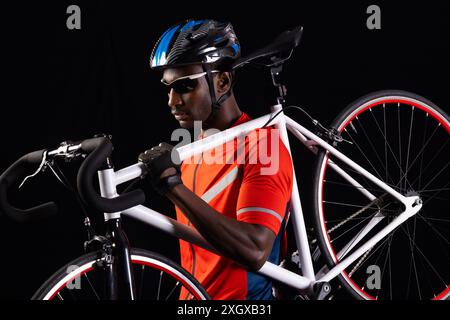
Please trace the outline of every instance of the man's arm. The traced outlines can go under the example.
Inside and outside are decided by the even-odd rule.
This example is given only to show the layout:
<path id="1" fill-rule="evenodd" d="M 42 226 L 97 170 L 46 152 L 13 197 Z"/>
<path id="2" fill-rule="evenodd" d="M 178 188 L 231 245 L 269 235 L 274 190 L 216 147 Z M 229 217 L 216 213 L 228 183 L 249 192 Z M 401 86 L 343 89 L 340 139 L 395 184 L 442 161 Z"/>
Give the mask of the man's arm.
<path id="1" fill-rule="evenodd" d="M 276 235 L 274 230 L 268 227 L 255 223 L 241 221 L 222 215 L 194 193 L 183 185 L 179 176 L 180 170 L 172 159 L 170 150 L 172 146 L 163 143 L 158 146 L 146 151 L 139 156 L 139 161 L 145 164 L 149 170 L 150 179 L 154 188 L 167 197 L 183 212 L 205 239 L 223 255 L 237 262 L 251 270 L 259 270 L 266 261 L 271 251 Z"/>
<path id="2" fill-rule="evenodd" d="M 266 261 L 272 249 L 273 243 L 276 237 L 273 231 L 263 226 L 239 221 L 223 215 L 218 212 L 210 206 L 203 200 L 182 184 L 179 184 L 171 189 L 167 196 L 186 216 L 206 240 L 225 256 L 254 271 L 259 270 Z"/>

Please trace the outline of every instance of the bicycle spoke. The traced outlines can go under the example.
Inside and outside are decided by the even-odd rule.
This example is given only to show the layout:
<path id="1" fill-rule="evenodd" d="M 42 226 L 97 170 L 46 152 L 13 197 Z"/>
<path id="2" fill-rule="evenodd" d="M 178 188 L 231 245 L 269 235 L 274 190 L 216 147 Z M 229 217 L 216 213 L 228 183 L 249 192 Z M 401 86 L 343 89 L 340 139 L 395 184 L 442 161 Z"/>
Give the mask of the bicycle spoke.
<path id="1" fill-rule="evenodd" d="M 420 190 L 419 189 L 420 193 L 428 192 L 443 191 L 450 191 L 450 188 L 447 188 L 443 187 L 445 188 L 431 189 Z"/>
<path id="2" fill-rule="evenodd" d="M 423 199 L 425 200 L 430 199 L 434 199 L 446 202 L 450 202 L 450 199 L 446 198 L 438 197 L 434 195 L 430 196 L 426 196 L 422 195 Z M 425 205 L 428 201 L 425 201 L 427 202 L 424 202 Z"/>
<path id="3" fill-rule="evenodd" d="M 428 272 L 424 272 L 423 274 L 424 274 L 426 279 L 426 283 L 427 283 L 430 290 L 430 292 L 432 292 L 434 297 L 436 297 L 435 292 L 432 287 L 431 284 L 430 280 L 430 276 L 429 276 Z M 422 267 L 423 270 L 426 270 L 426 268 L 423 262 L 419 258 L 419 263 Z"/>
<path id="4" fill-rule="evenodd" d="M 347 222 L 357 220 L 362 220 L 362 221 L 352 228 L 348 230 L 342 234 L 337 238 L 336 237 L 333 241 L 337 239 L 349 231 L 350 231 L 355 227 L 366 220 L 372 216 L 369 216 L 365 218 L 355 218 L 363 212 L 368 209 L 372 209 L 377 210 L 377 211 L 374 216 L 383 210 L 387 205 L 383 208 L 362 206 L 352 205 L 350 206 L 359 207 L 362 208 L 346 218 L 340 220 L 343 221 L 339 223 L 328 229 L 328 234 L 330 234 L 347 223 Z M 328 220 L 324 222 L 327 224 L 329 222 Z M 388 212 L 388 209 L 383 211 Z M 338 203 L 336 204 L 340 204 L 342 203 Z"/>
<path id="5" fill-rule="evenodd" d="M 370 247 L 359 259 L 359 261 L 357 261 L 355 265 L 352 269 L 348 274 L 349 277 L 352 277 L 353 275 L 360 267 L 366 260 L 373 248 L 374 247 Z"/>
<path id="6" fill-rule="evenodd" d="M 428 161 L 428 164 L 426 168 L 428 168 L 433 162 L 440 154 L 446 146 L 450 140 L 450 136 L 446 141 L 434 155 L 432 159 Z M 410 164 L 405 173 L 405 175 L 408 173 L 415 163 L 417 161 L 418 157 L 421 154 L 418 154 L 411 164 Z M 414 184 L 417 180 L 418 178 L 422 176 L 422 170 L 420 170 L 419 175 L 419 177 L 414 180 L 412 184 Z M 422 161 L 423 159 L 423 151 L 421 152 L 422 156 Z M 420 182 L 419 184 L 419 189 L 420 187 Z M 424 150 L 424 148 L 421 149 Z"/>
<path id="7" fill-rule="evenodd" d="M 398 125 L 398 139 L 399 153 L 399 157 L 400 165 L 399 163 L 400 173 L 400 177 L 402 176 L 402 168 L 401 170 L 402 157 L 401 148 L 402 150 L 401 141 L 401 128 L 400 111 L 400 103 L 398 103 L 397 111 Z M 399 181 L 399 183 L 401 183 L 401 179 Z"/>
<path id="8" fill-rule="evenodd" d="M 427 172 L 428 168 L 429 168 L 436 157 L 435 157 L 431 160 L 433 161 L 429 161 L 424 169 L 420 171 L 419 176 L 412 182 L 413 186 L 415 182 L 421 177 L 422 177 L 425 172 Z M 420 155 L 421 153 L 423 154 L 425 150 L 425 148 L 428 144 L 431 139 L 434 135 L 439 127 L 440 127 L 440 122 L 436 127 L 432 134 L 429 138 L 425 145 L 423 146 L 422 147 L 419 153 Z"/>
<path id="9" fill-rule="evenodd" d="M 427 221 L 425 221 L 427 227 L 431 228 L 433 232 L 432 234 L 437 240 L 437 246 L 439 246 L 441 254 L 443 253 L 446 256 L 444 257 L 450 264 L 450 262 L 449 241 L 436 229 L 438 228 L 434 226 Z M 437 251 L 438 248 L 434 248 L 434 251 Z M 447 230 L 443 230 L 448 232 L 448 228 Z"/>
<path id="10" fill-rule="evenodd" d="M 359 270 L 359 268 L 375 254 L 379 250 L 381 251 L 377 257 L 375 264 L 378 260 L 381 254 L 384 247 L 387 243 L 388 239 L 392 236 L 391 235 L 385 238 L 386 239 L 375 245 L 378 246 L 375 250 L 372 250 L 375 246 L 371 248 L 360 258 L 360 262 L 357 263 L 357 266 L 358 265 L 356 269 L 352 270 L 353 273 Z M 368 253 L 370 253 L 370 255 L 365 255 Z M 350 274 L 349 272 L 349 276 L 351 276 Z"/>
<path id="11" fill-rule="evenodd" d="M 353 207 L 362 208 L 366 208 L 366 206 L 353 204 L 341 202 L 329 201 L 324 200 L 321 202 L 328 204 L 334 204 L 344 206 Z M 378 210 L 381 208 L 377 207 L 367 207 L 367 209 L 371 209 Z"/>
<path id="12" fill-rule="evenodd" d="M 436 196 L 442 192 L 443 191 L 440 191 L 435 194 L 431 196 L 427 199 L 426 200 L 425 202 L 424 200 L 423 206 L 424 206 L 430 201 L 435 198 L 439 198 L 438 199 L 440 198 Z M 448 183 L 445 185 L 444 186 L 445 189 L 449 184 L 450 186 L 450 182 Z M 446 201 L 447 201 L 447 199 L 443 199 Z"/>
<path id="13" fill-rule="evenodd" d="M 139 288 L 140 286 L 139 295 L 139 300 L 143 299 L 142 298 L 143 293 L 143 289 L 145 270 L 145 265 L 142 265 L 141 267 L 141 271 L 140 275 L 141 274 L 140 284 Z"/>
<path id="14" fill-rule="evenodd" d="M 395 229 L 391 234 L 387 236 L 383 242 L 384 243 L 383 248 L 380 249 L 380 252 L 375 261 L 375 265 L 377 265 L 383 251 L 384 250 L 384 246 L 389 246 L 392 241 L 394 235 L 396 231 Z"/>
<path id="15" fill-rule="evenodd" d="M 97 300 L 101 300 L 97 292 L 89 279 L 89 278 L 86 273 L 84 275 L 86 279 L 87 280 L 89 285 L 93 291 L 93 292 L 95 295 L 97 299 Z"/>
<path id="16" fill-rule="evenodd" d="M 415 214 L 422 219 L 433 231 L 436 235 L 443 239 L 444 241 L 447 245 L 450 244 L 449 240 L 445 238 L 445 236 L 440 233 L 429 221 L 427 221 L 428 219 L 424 217 L 419 213 Z"/>
<path id="17" fill-rule="evenodd" d="M 352 184 L 348 183 L 344 183 L 330 180 L 323 180 L 324 183 L 328 183 L 332 184 L 339 185 L 346 187 L 357 189 L 361 189 L 369 191 L 376 191 L 383 192 L 383 190 L 378 188 L 372 188 L 360 186 L 356 186 Z"/>
<path id="18" fill-rule="evenodd" d="M 167 301 L 173 293 L 178 287 L 180 284 L 180 283 L 178 280 L 174 287 L 170 292 L 169 295 L 164 299 Z"/>
<path id="19" fill-rule="evenodd" d="M 409 242 L 411 254 L 410 267 L 410 272 L 408 278 L 407 299 L 409 296 L 410 283 L 411 271 L 412 267 L 414 270 L 416 280 L 416 284 L 419 292 L 419 297 L 421 300 L 420 287 L 418 281 L 419 281 L 416 263 L 415 260 L 414 251 L 412 243 L 415 239 L 415 228 L 416 226 L 414 225 L 413 238 L 412 240 L 410 236 L 409 238 L 410 240 Z M 409 226 L 408 221 L 406 221 L 406 222 L 407 230 L 409 236 Z"/>
<path id="20" fill-rule="evenodd" d="M 346 164 L 342 163 L 338 165 L 340 166 L 342 170 L 347 171 L 349 171 L 358 175 L 365 183 L 365 185 L 370 185 L 370 183 L 365 176 L 361 174 L 361 173 L 347 166 Z M 362 183 L 360 183 L 361 185 L 362 186 L 358 188 L 369 190 L 367 191 L 374 191 L 385 192 L 381 189 L 377 189 L 376 187 L 365 188 Z M 388 183 L 387 185 L 389 185 Z M 351 186 L 353 186 L 352 184 Z"/>
<path id="21" fill-rule="evenodd" d="M 57 296 L 59 299 L 64 301 L 64 300 L 60 293 L 58 292 Z"/>
<path id="22" fill-rule="evenodd" d="M 425 116 L 425 122 L 423 135 L 422 142 L 422 147 L 425 146 L 425 142 L 426 134 L 428 127 L 428 122 L 429 116 L 428 111 Z M 418 156 L 419 154 L 421 159 L 420 161 L 419 172 L 419 189 L 421 185 L 421 180 L 423 164 L 423 160 L 424 152 L 420 152 L 419 150 Z M 424 150 L 424 148 L 421 149 Z"/>
<path id="23" fill-rule="evenodd" d="M 391 251 L 392 237 L 389 243 L 388 250 L 389 269 L 389 274 L 390 292 L 390 298 L 392 301 L 393 293 L 392 274 L 392 262 Z"/>
<path id="24" fill-rule="evenodd" d="M 331 223 L 339 222 L 349 220 L 353 220 L 351 221 L 358 220 L 362 220 L 368 218 L 366 217 L 356 217 L 354 218 L 347 218 L 337 219 L 329 220 L 325 221 L 326 224 Z"/>
<path id="25" fill-rule="evenodd" d="M 376 156 L 383 169 L 387 170 L 383 163 L 383 162 L 379 156 L 379 155 L 367 133 L 363 126 L 361 124 L 358 117 L 356 117 L 357 120 L 365 136 L 367 141 L 368 141 L 370 146 L 372 150 Z M 378 127 L 379 127 L 379 125 L 376 119 L 373 114 L 372 109 L 369 109 L 370 113 L 375 121 Z M 386 138 L 385 141 L 386 143 Z M 392 183 L 392 180 L 391 181 Z"/>
<path id="26" fill-rule="evenodd" d="M 386 122 L 386 116 L 385 103 L 383 103 L 383 114 L 384 132 L 384 138 L 385 136 L 384 143 L 384 147 L 385 163 L 385 167 L 386 171 L 385 174 L 385 180 L 383 181 L 387 181 L 389 175 L 388 172 L 387 152 L 387 140 L 386 135 L 387 137 L 386 130 L 387 125 Z"/>
<path id="27" fill-rule="evenodd" d="M 377 120 L 372 111 L 372 109 L 369 109 L 371 115 L 377 127 L 384 139 L 385 143 L 385 149 L 388 147 L 390 151 L 400 170 L 400 172 L 403 172 L 401 166 L 401 154 L 400 157 L 400 161 L 399 163 L 387 139 L 386 134 L 386 133 L 382 131 L 380 126 Z M 385 157 L 386 159 L 386 173 L 387 171 L 387 150 L 385 150 L 386 155 Z M 390 179 L 392 183 L 393 184 L 394 184 L 392 180 L 393 179 Z M 385 181 L 389 178 L 387 177 L 386 177 Z M 385 107 L 385 104 L 383 104 L 383 107 Z M 379 155 L 376 152 L 377 156 Z"/>
<path id="28" fill-rule="evenodd" d="M 158 285 L 157 296 L 157 300 L 159 300 L 161 288 L 161 284 L 163 273 L 164 275 L 163 271 L 160 271 L 160 273 Z"/>
<path id="29" fill-rule="evenodd" d="M 344 163 L 340 163 L 339 165 L 343 171 L 349 171 L 357 174 L 365 183 L 365 185 L 370 185 L 370 183 L 366 177 L 364 175 L 350 167 L 346 164 Z M 366 190 L 378 190 L 383 192 L 383 190 L 381 189 L 372 188 Z M 335 159 L 332 160 L 336 163 Z M 386 183 L 386 184 L 390 185 L 387 183 Z"/>
<path id="30" fill-rule="evenodd" d="M 362 150 L 358 143 L 357 143 L 346 129 L 343 130 L 350 136 L 350 138 L 354 144 L 355 145 L 366 160 L 375 172 L 379 179 L 382 180 L 382 178 L 380 174 L 366 155 Z"/>
<path id="31" fill-rule="evenodd" d="M 366 259 L 370 252 L 372 251 L 373 247 L 370 248 L 365 252 L 364 253 L 359 259 L 356 263 L 352 270 L 348 273 L 348 276 L 351 278 L 355 272 L 359 269 L 364 261 L 366 261 Z"/>
<path id="32" fill-rule="evenodd" d="M 339 163 L 339 167 L 340 166 L 342 170 L 352 172 L 356 174 L 362 179 L 365 181 L 366 185 L 372 185 L 372 187 L 364 187 L 366 186 L 357 187 L 351 184 L 347 185 L 351 186 L 355 188 L 365 189 L 369 191 L 375 191 L 384 192 L 386 191 L 376 186 L 371 182 L 369 182 L 365 176 L 360 172 L 355 170 L 344 163 Z M 398 184 L 389 183 L 385 181 L 383 181 L 383 183 L 395 190 L 399 191 L 398 188 Z M 325 181 L 331 181 L 329 180 L 322 180 Z M 338 184 L 338 181 L 334 183 Z M 346 184 L 344 183 L 340 182 L 344 185 Z M 335 160 L 334 158 L 333 161 Z"/>
<path id="33" fill-rule="evenodd" d="M 343 236 L 357 227 L 370 218 L 374 218 L 379 212 L 378 210 L 374 215 L 369 215 L 367 218 L 363 219 L 355 225 L 341 234 L 335 238 L 331 240 L 331 243 L 334 242 Z M 356 240 L 361 234 L 363 232 L 364 228 L 362 228 L 352 239 L 351 243 L 348 244 L 343 247 L 347 247 L 346 251 L 342 252 L 344 253 L 339 253 L 341 257 L 345 256 L 353 246 L 353 245 Z M 327 233 L 330 234 L 332 230 L 333 231 L 342 226 L 343 224 L 342 222 L 340 225 L 336 226 L 331 230 Z M 383 208 L 379 209 L 382 210 Z"/>
<path id="34" fill-rule="evenodd" d="M 424 272 L 424 274 L 426 278 L 427 281 L 426 281 L 430 290 L 431 293 L 432 291 L 434 296 L 434 291 L 430 283 L 430 278 L 428 272 Z M 416 215 L 414 218 L 414 227 L 416 227 L 417 217 Z M 420 265 L 421 263 L 423 269 L 426 270 L 426 269 L 423 263 L 419 259 Z M 415 242 L 415 238 L 414 237 L 413 242 Z M 416 276 L 417 278 L 417 275 Z"/>
<path id="35" fill-rule="evenodd" d="M 377 210 L 376 214 L 370 215 L 367 218 L 363 219 L 355 225 L 341 234 L 335 238 L 329 241 L 334 242 L 346 234 L 351 231 L 370 218 L 375 218 L 375 216 L 387 206 L 387 205 Z M 360 214 L 367 209 L 365 206 L 364 208 L 349 216 L 345 221 L 338 224 L 329 230 L 328 233 L 329 234 L 334 231 L 341 227 L 349 221 L 351 221 L 350 219 Z M 344 253 L 339 253 L 340 257 L 342 257 L 346 255 L 348 251 L 352 248 L 354 242 L 359 236 L 363 232 L 364 228 L 363 228 L 353 237 L 351 242 L 344 246 L 344 248 L 347 247 L 346 251 L 342 252 Z"/>
<path id="36" fill-rule="evenodd" d="M 381 282 L 384 277 L 387 263 L 389 256 L 390 249 L 394 234 L 396 230 L 394 230 L 392 234 L 388 237 L 386 238 L 387 246 L 387 250 L 388 254 L 386 254 L 383 265 L 383 269 L 381 273 Z M 392 282 L 390 279 L 390 294 L 392 297 Z M 378 301 L 378 297 L 380 293 L 381 287 L 377 292 L 376 300 L 377 299 Z M 381 250 L 380 255 L 377 259 L 377 262 L 382 252 Z"/>
<path id="37" fill-rule="evenodd" d="M 433 178 L 428 182 L 424 188 L 428 187 L 441 173 L 442 172 L 450 165 L 450 162 L 447 162 L 447 163 Z"/>
<path id="38" fill-rule="evenodd" d="M 450 222 L 450 219 L 445 219 L 431 218 L 427 216 L 426 219 L 427 220 L 437 221 Z"/>
<path id="39" fill-rule="evenodd" d="M 446 286 L 446 284 L 444 280 L 443 279 L 429 260 L 425 255 L 420 249 L 418 246 L 405 231 L 403 226 L 401 224 L 400 226 L 402 230 L 411 241 L 416 249 L 418 253 L 422 254 L 421 255 L 437 276 L 442 283 Z"/>
<path id="40" fill-rule="evenodd" d="M 363 219 L 354 226 L 344 232 L 335 238 L 331 240 L 331 243 L 335 242 L 337 240 L 352 230 L 358 226 L 362 223 L 372 217 L 370 216 L 366 217 L 368 218 Z M 362 230 L 360 230 L 357 235 L 361 234 Z M 345 252 L 341 255 L 343 256 L 348 252 Z M 329 231 L 328 233 L 330 233 Z"/>
<path id="41" fill-rule="evenodd" d="M 380 180 L 384 180 L 381 177 L 380 173 L 376 170 L 374 166 L 367 157 L 364 153 L 359 145 L 345 128 L 344 130 L 349 136 L 353 143 L 358 149 L 375 172 Z M 398 161 L 389 144 L 386 138 L 385 139 L 385 140 L 390 151 L 394 158 L 401 173 L 403 173 L 403 172 Z M 398 187 L 398 184 L 394 184 L 394 182 L 390 178 L 391 183 L 387 183 L 386 178 L 385 183 L 388 185 L 394 188 Z M 352 171 L 359 174 L 363 177 L 360 172 L 358 172 L 350 168 L 348 169 Z M 378 128 L 382 134 L 381 130 L 382 129 Z M 366 178 L 364 180 L 367 182 Z"/>
<path id="42" fill-rule="evenodd" d="M 407 151 L 405 171 L 405 185 L 404 189 L 406 190 L 407 177 L 409 162 L 410 149 L 411 141 L 411 137 L 413 124 L 414 112 L 414 106 L 412 107 L 410 124 L 409 133 L 408 144 Z"/>
<path id="43" fill-rule="evenodd" d="M 390 298 L 392 301 L 393 294 L 392 275 L 392 261 L 391 250 L 391 246 L 393 239 L 393 234 L 389 242 L 387 252 L 388 265 L 390 266 L 388 267 L 389 273 L 389 285 L 390 291 L 389 289 L 390 294 Z"/>

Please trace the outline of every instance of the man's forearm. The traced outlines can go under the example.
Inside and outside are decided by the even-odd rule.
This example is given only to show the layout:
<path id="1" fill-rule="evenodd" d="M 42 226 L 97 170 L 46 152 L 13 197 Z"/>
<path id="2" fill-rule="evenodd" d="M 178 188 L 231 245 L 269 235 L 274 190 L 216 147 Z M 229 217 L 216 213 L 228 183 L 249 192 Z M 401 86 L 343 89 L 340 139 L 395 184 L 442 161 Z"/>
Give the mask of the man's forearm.
<path id="1" fill-rule="evenodd" d="M 183 185 L 179 185 L 174 187 L 167 196 L 174 204 L 178 206 L 191 222 L 207 241 L 211 243 L 219 252 L 241 264 L 252 269 L 258 269 L 262 263 L 266 260 L 271 248 L 267 248 L 267 244 L 271 245 L 275 236 L 272 232 L 259 225 L 254 225 L 238 221 L 223 215 L 218 212 L 210 206 L 203 200 Z"/>

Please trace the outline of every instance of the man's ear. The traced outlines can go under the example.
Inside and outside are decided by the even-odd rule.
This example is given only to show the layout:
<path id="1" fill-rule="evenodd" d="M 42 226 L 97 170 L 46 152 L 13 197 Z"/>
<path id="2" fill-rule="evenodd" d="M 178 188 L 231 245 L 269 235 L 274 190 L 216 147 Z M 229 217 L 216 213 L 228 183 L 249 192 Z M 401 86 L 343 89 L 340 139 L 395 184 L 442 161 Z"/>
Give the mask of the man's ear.
<path id="1" fill-rule="evenodd" d="M 216 88 L 219 94 L 222 94 L 230 90 L 231 89 L 232 77 L 231 73 L 229 72 L 221 72 L 217 75 Z"/>

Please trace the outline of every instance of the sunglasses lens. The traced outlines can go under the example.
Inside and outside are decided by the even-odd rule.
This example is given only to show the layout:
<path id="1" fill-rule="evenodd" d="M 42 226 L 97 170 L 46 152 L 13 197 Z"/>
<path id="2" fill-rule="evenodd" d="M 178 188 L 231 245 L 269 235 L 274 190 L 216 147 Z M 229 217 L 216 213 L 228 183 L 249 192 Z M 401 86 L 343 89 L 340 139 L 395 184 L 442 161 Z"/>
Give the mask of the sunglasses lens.
<path id="1" fill-rule="evenodd" d="M 180 94 L 182 94 L 190 92 L 194 90 L 198 83 L 198 80 L 196 79 L 181 79 L 183 80 L 175 81 L 171 86 L 171 88 L 176 92 Z"/>

